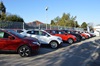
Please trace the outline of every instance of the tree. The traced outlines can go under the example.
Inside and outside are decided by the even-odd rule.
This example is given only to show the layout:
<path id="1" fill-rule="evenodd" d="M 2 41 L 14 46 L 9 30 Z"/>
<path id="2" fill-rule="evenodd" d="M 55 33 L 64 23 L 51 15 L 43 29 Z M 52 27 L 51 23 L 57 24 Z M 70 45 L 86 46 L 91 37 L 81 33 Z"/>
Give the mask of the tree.
<path id="1" fill-rule="evenodd" d="M 4 2 L 0 2 L 0 9 L 1 13 L 6 13 L 6 8 L 3 3 Z"/>
<path id="2" fill-rule="evenodd" d="M 19 17 L 21 16 L 13 15 L 8 15 L 6 18 L 7 21 L 16 22 L 24 22 L 23 18 Z"/>
<path id="3" fill-rule="evenodd" d="M 59 21 L 61 18 L 58 16 L 52 21 L 56 22 L 60 22 Z"/>
<path id="4" fill-rule="evenodd" d="M 51 25 L 55 25 L 55 23 L 52 19 L 51 21 Z"/>
<path id="5" fill-rule="evenodd" d="M 21 16 L 14 15 L 10 15 L 12 14 L 8 15 L 4 13 L 2 13 L 0 18 L 0 22 L 4 21 L 7 22 L 5 21 L 10 22 L 24 22 L 23 18 L 19 17 Z"/>
<path id="6" fill-rule="evenodd" d="M 76 28 L 79 27 L 80 27 L 80 26 L 76 20 L 75 23 L 76 24 L 74 24 Z"/>
<path id="7" fill-rule="evenodd" d="M 65 14 L 67 13 L 63 13 L 62 17 L 61 18 L 58 16 L 53 20 L 56 24 L 60 26 L 73 27 L 79 27 L 78 22 L 76 22 L 76 18 L 78 17 L 74 16 L 71 16 L 70 13 Z"/>
<path id="8" fill-rule="evenodd" d="M 73 20 L 69 20 L 66 26 L 69 27 L 74 27 L 74 21 Z"/>
<path id="9" fill-rule="evenodd" d="M 0 21 L 6 21 L 6 14 L 4 13 L 3 12 L 0 16 Z"/>
<path id="10" fill-rule="evenodd" d="M 81 26 L 82 28 L 86 29 L 87 27 L 87 23 L 85 22 L 83 22 Z"/>
<path id="11" fill-rule="evenodd" d="M 70 14 L 68 13 L 69 14 L 63 13 L 62 17 L 60 18 L 62 19 L 60 19 L 58 24 L 61 26 L 67 26 L 68 22 L 70 19 Z"/>
<path id="12" fill-rule="evenodd" d="M 18 22 L 24 22 L 23 18 L 20 18 L 22 17 L 15 15 L 13 15 L 9 14 L 11 15 L 6 14 L 6 8 L 4 4 L 2 3 L 4 2 L 0 2 L 0 13 L 1 11 L 0 16 L 0 22 L 5 21 Z"/>

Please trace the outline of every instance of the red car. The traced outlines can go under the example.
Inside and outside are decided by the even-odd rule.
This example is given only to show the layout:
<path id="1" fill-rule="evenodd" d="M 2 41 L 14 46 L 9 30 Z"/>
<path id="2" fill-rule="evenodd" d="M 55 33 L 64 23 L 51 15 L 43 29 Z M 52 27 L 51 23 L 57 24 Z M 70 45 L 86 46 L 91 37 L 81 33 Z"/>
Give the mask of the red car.
<path id="1" fill-rule="evenodd" d="M 68 34 L 61 30 L 45 30 L 48 32 L 53 35 L 61 37 L 63 41 L 66 41 L 70 44 L 74 43 L 75 41 L 76 43 L 76 37 L 74 35 Z"/>
<path id="2" fill-rule="evenodd" d="M 82 39 L 88 39 L 89 37 L 89 36 L 82 32 L 78 31 L 73 31 L 76 33 L 81 35 L 82 37 Z"/>
<path id="3" fill-rule="evenodd" d="M 24 36 L 14 31 L 10 30 L 0 30 L 0 51 L 14 51 L 18 52 L 21 57 L 26 57 L 31 56 L 33 50 L 38 50 L 40 46 L 40 44 L 38 40 L 34 38 Z"/>
<path id="4" fill-rule="evenodd" d="M 82 38 L 84 39 L 88 39 L 89 37 L 89 36 L 83 33 L 81 33 Z"/>

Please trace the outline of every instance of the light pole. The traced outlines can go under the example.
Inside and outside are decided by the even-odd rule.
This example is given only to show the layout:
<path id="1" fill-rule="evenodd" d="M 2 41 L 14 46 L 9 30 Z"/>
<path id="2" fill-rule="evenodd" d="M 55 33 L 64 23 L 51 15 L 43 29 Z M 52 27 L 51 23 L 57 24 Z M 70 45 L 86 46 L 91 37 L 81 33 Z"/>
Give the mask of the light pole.
<path id="1" fill-rule="evenodd" d="M 23 23 L 23 31 L 24 29 L 24 21 Z"/>
<path id="2" fill-rule="evenodd" d="M 0 18 L 2 17 L 2 11 L 0 9 Z M 2 28 L 2 19 L 0 19 L 0 22 L 1 20 L 0 28 Z"/>
<path id="3" fill-rule="evenodd" d="M 47 15 L 48 7 L 45 8 L 46 12 L 46 31 L 47 29 L 47 24 L 48 16 L 47 18 L 48 13 Z"/>

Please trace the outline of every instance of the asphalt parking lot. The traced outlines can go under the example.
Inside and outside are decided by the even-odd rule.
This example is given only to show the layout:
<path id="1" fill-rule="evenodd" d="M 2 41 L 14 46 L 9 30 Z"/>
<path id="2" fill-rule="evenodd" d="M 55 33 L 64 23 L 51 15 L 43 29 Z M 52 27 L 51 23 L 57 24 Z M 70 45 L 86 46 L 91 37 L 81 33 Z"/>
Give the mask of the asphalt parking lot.
<path id="1" fill-rule="evenodd" d="M 39 53 L 35 53 L 33 56 L 29 57 L 25 57 L 23 58 L 18 55 L 20 54 L 15 53 L 11 52 L 13 53 L 5 53 L 0 52 L 0 66 L 100 66 L 100 55 L 99 57 L 100 50 L 99 46 L 100 42 L 100 37 L 94 37 L 89 39 L 76 43 L 75 43 L 71 45 L 67 44 L 68 43 L 63 43 L 62 47 L 61 47 L 57 49 L 51 49 L 50 47 L 46 46 L 42 46 L 38 52 Z"/>

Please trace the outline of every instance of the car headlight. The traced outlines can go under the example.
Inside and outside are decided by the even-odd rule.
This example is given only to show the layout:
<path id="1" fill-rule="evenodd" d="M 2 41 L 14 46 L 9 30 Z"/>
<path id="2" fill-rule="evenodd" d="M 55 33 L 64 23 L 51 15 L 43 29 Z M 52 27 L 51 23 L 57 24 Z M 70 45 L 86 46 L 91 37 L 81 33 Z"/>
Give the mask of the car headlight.
<path id="1" fill-rule="evenodd" d="M 34 44 L 40 45 L 40 43 L 38 42 L 31 42 Z"/>
<path id="2" fill-rule="evenodd" d="M 62 41 L 62 39 L 61 38 L 57 38 L 57 39 Z"/>

